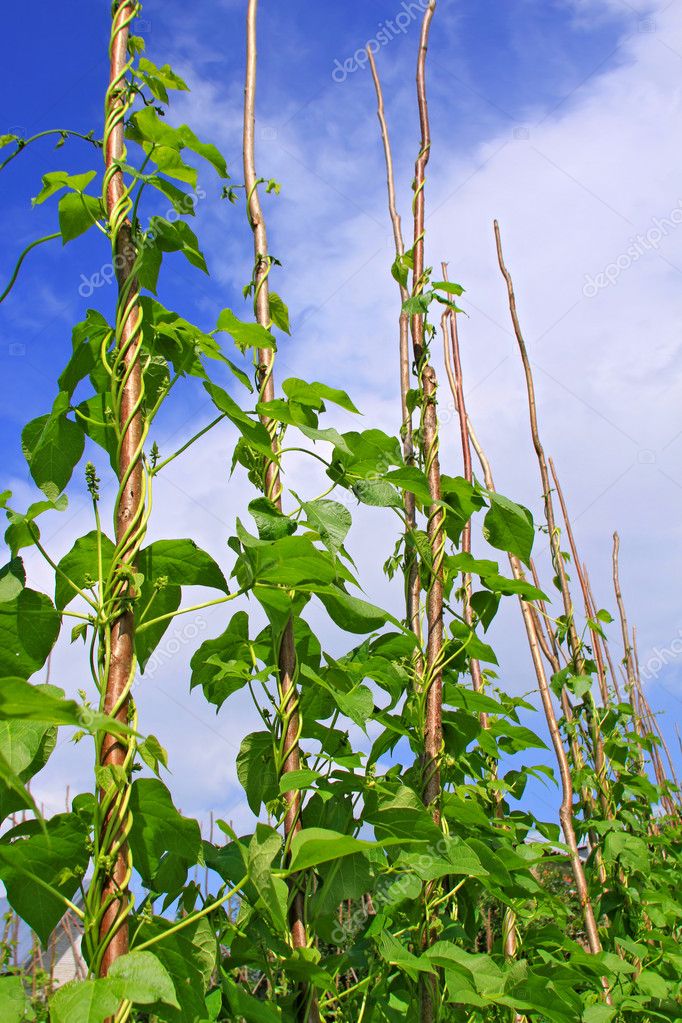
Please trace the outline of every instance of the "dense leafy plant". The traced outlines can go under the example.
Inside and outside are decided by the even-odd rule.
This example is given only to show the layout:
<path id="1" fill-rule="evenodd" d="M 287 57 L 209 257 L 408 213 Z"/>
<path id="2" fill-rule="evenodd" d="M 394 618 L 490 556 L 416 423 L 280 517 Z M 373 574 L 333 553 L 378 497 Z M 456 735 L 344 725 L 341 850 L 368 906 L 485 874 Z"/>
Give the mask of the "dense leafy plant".
<path id="1" fill-rule="evenodd" d="M 665 770 L 641 689 L 624 613 L 626 701 L 605 666 L 607 614 L 592 604 L 564 512 L 586 608 L 583 633 L 579 628 L 529 385 L 533 436 L 542 474 L 546 521 L 538 527 L 526 509 L 498 493 L 466 412 L 457 345 L 458 284 L 435 280 L 425 261 L 425 174 L 430 146 L 425 87 L 426 48 L 435 2 L 425 11 L 417 88 L 423 134 L 416 169 L 414 244 L 406 251 L 398 223 L 393 274 L 398 284 L 403 411 L 400 437 L 369 427 L 342 431 L 328 410 L 357 413 L 352 397 L 332 383 L 276 378 L 278 344 L 291 332 L 287 307 L 270 286 L 279 264 L 270 254 L 259 192 L 278 188 L 256 174 L 254 144 L 256 1 L 249 1 L 243 196 L 254 239 L 254 270 L 244 294 L 253 301 L 253 318 L 223 309 L 208 330 L 197 327 L 157 299 L 164 256 L 177 252 L 200 272 L 208 268 L 191 226 L 199 162 L 218 176 L 217 196 L 239 199 L 217 147 L 164 117 L 170 92 L 188 88 L 168 66 L 155 67 L 130 29 L 141 8 L 136 0 L 113 5 L 101 188 L 96 170 L 46 173 L 36 204 L 57 200 L 58 236 L 66 245 L 94 229 L 105 235 L 118 282 L 115 315 L 90 308 L 77 326 L 52 408 L 22 431 L 23 450 L 41 498 L 23 512 L 3 493 L 9 560 L 0 575 L 0 811 L 7 824 L 0 840 L 0 874 L 11 906 L 44 944 L 67 909 L 82 921 L 88 976 L 48 993 L 51 1021 L 277 1021 L 519 1020 L 598 1023 L 679 1018 L 679 800 Z M 244 836 L 220 821 L 224 842 L 202 841 L 197 821 L 182 816 L 161 776 L 168 759 L 151 721 L 138 720 L 132 687 L 177 615 L 236 602 L 222 632 L 193 652 L 190 684 L 221 714 L 238 691 L 249 690 L 262 725 L 242 740 L 235 767 L 257 824 Z M 156 476 L 228 422 L 232 471 L 246 474 L 254 493 L 227 542 L 230 560 L 220 565 L 189 538 L 146 541 Z M 506 693 L 486 636 L 502 600 L 519 599 L 559 768 L 563 795 L 561 825 L 537 819 L 522 800 L 530 776 L 554 776 L 546 764 L 510 766 L 508 757 L 546 747 L 525 722 L 532 705 Z M 402 621 L 357 595 L 360 578 L 346 547 L 356 503 L 394 513 L 399 532 L 386 572 L 404 581 L 407 611 Z M 30 794 L 29 783 L 49 762 L 60 726 L 92 739 L 92 786 L 65 812 L 44 820 Z M 153 440 L 158 417 L 191 377 L 200 380 L 216 410 L 215 420 L 168 455 Z M 461 428 L 463 476 L 441 474 L 433 309 L 439 309 Z M 63 511 L 80 472 L 92 504 L 92 528 L 57 562 L 43 544 L 38 523 L 46 512 Z M 78 698 L 35 680 L 67 624 L 82 659 Z M 34 1011 L 20 974 L 5 956 L 0 996 L 3 1019 L 30 1019 Z M 534 572 L 532 549 L 538 528 L 548 533 L 561 612 L 556 618 Z M 54 574 L 54 598 L 29 587 L 20 553 L 35 547 Z M 282 472 L 293 452 L 305 452 L 319 471 L 319 491 L 307 495 Z M 335 635 L 333 656 L 308 624 L 313 605 L 322 608 Z M 196 585 L 216 591 L 212 600 L 192 605 L 182 591 Z M 197 864 L 208 869 L 215 891 L 207 896 L 191 877 Z M 502 259 L 517 336 L 528 367 L 510 278 Z M 5 136 L 11 160 L 36 141 Z M 114 483 L 113 531 L 107 534 L 105 488 Z M 393 214 L 392 162 L 377 76 Z M 94 136 L 58 131 L 59 142 L 97 144 Z M 493 557 L 473 557 L 471 536 L 481 534 Z M 483 481 L 472 470 L 471 445 L 481 454 Z M 563 708 L 557 721 L 550 686 Z M 494 554 L 509 560 L 507 576 Z"/>

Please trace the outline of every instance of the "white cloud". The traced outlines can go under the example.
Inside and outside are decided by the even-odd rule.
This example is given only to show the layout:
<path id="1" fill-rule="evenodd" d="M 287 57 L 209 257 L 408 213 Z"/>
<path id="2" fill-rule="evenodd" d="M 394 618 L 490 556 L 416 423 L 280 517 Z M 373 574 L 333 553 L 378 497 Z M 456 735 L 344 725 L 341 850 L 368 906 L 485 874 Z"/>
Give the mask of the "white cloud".
<path id="1" fill-rule="evenodd" d="M 616 281 L 589 299 L 583 292 L 587 275 L 598 275 L 629 250 L 633 237 L 654 227 L 653 218 L 669 217 L 682 197 L 682 127 L 682 5 L 583 1 L 573 4 L 581 18 L 609 12 L 650 16 L 652 31 L 624 32 L 618 60 L 598 71 L 552 112 L 514 111 L 529 137 L 504 126 L 465 152 L 432 70 L 434 141 L 428 185 L 428 252 L 431 263 L 449 260 L 451 277 L 467 287 L 462 333 L 469 408 L 490 456 L 501 491 L 539 511 L 540 486 L 530 445 L 522 377 L 494 252 L 492 218 L 499 217 L 536 378 L 543 439 L 561 474 L 583 557 L 590 563 L 598 601 L 611 608 L 610 536 L 617 526 L 623 539 L 622 577 L 631 620 L 638 624 L 643 661 L 649 649 L 666 646 L 681 626 L 677 585 L 682 571 L 681 369 L 682 230 L 675 228 L 621 270 Z M 262 110 L 258 160 L 261 173 L 283 181 L 283 196 L 267 203 L 273 250 L 287 264 L 276 285 L 293 309 L 295 332 L 280 354 L 278 376 L 294 373 L 350 387 L 369 424 L 395 432 L 397 420 L 397 295 L 390 276 L 391 244 L 383 187 L 383 167 L 369 76 L 359 72 L 342 85 L 321 82 L 316 99 L 299 113 L 291 97 L 281 96 L 281 111 Z M 161 721 L 159 737 L 169 745 L 183 809 L 229 806 L 234 796 L 234 749 L 253 718 L 244 700 L 216 719 L 188 693 L 187 666 L 179 654 L 165 679 L 139 698 Z M 225 531 L 247 499 L 244 486 L 228 483 L 223 443 L 209 438 L 160 484 L 155 531 L 160 535 L 190 535 L 224 561 Z M 407 234 L 416 127 L 410 76 L 392 69 L 389 47 L 380 56 L 385 83 L 396 83 L 389 104 Z M 222 98 L 217 85 L 198 82 L 183 112 L 200 134 L 221 137 L 226 150 L 238 153 L 239 118 L 238 86 Z M 219 280 L 239 287 L 249 275 L 249 234 L 238 210 L 209 225 L 209 251 Z M 362 579 L 371 598 L 399 603 L 399 587 L 388 588 L 379 569 L 390 548 L 385 516 L 361 512 L 353 548 L 359 562 L 373 558 Z M 503 685 L 519 693 L 533 686 L 514 607 L 505 611 L 497 637 Z M 442 430 L 445 468 L 458 472 L 458 433 L 451 423 Z M 220 632 L 224 618 L 214 612 L 210 625 Z"/>

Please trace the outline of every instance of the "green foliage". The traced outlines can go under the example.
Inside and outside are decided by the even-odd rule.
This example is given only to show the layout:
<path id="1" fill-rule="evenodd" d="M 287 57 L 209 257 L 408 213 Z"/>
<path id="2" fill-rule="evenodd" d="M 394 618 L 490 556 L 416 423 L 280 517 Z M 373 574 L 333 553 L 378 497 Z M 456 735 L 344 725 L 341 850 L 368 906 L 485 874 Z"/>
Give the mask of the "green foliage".
<path id="1" fill-rule="evenodd" d="M 53 1023 L 99 1023 L 106 1019 L 183 1023 L 290 1023 L 301 1018 L 301 998 L 315 999 L 328 1023 L 389 1023 L 418 1018 L 419 990 L 432 983 L 442 1023 L 576 1023 L 644 1023 L 680 1018 L 679 892 L 682 832 L 670 805 L 675 791 L 649 776 L 658 741 L 639 728 L 631 703 L 596 706 L 592 650 L 581 637 L 579 657 L 567 646 L 568 620 L 547 618 L 563 667 L 551 680 L 556 695 L 570 699 L 571 715 L 560 722 L 562 740 L 571 751 L 576 827 L 589 849 L 585 872 L 604 951 L 588 955 L 580 907 L 557 823 L 537 818 L 523 799 L 529 780 L 554 781 L 545 743 L 532 727 L 532 705 L 505 694 L 506 672 L 490 644 L 499 607 L 520 598 L 542 616 L 549 598 L 514 568 L 530 564 L 536 527 L 526 508 L 459 476 L 443 475 L 435 491 L 421 444 L 426 399 L 417 365 L 407 406 L 420 414 L 415 455 L 406 459 L 400 439 L 372 426 L 343 432 L 335 416 L 360 414 L 349 393 L 334 385 L 290 376 L 267 402 L 262 384 L 282 334 L 292 333 L 289 309 L 272 290 L 268 324 L 217 308 L 205 331 L 148 295 L 140 298 L 144 506 L 130 557 L 130 535 L 107 535 L 100 519 L 100 473 L 117 486 L 122 435 L 116 326 L 92 308 L 76 326 L 51 411 L 24 426 L 22 446 L 31 478 L 43 496 L 20 513 L 3 493 L 10 561 L 0 570 L 0 847 L 0 876 L 12 909 L 45 945 L 67 909 L 83 918 L 87 975 L 33 1006 L 18 975 L 0 976 L 0 1016 L 17 1023 L 47 1010 Z M 177 614 L 235 602 L 216 630 L 191 652 L 189 685 L 231 725 L 235 694 L 249 694 L 261 724 L 242 738 L 232 766 L 255 821 L 242 836 L 220 821 L 220 840 L 203 841 L 198 822 L 180 813 L 159 774 L 171 767 L 155 722 L 138 719 L 133 697 L 123 713 L 106 702 L 112 630 L 134 624 L 135 668 L 143 673 Z M 129 194 L 135 280 L 154 296 L 162 289 L 165 254 L 180 253 L 198 272 L 209 272 L 199 240 L 184 218 L 193 216 L 199 164 L 227 180 L 227 162 L 215 146 L 163 116 L 170 93 L 188 88 L 169 66 L 152 64 L 135 38 L 126 79 L 128 152 L 121 169 Z M 155 477 L 220 423 L 234 442 L 225 460 L 255 486 L 215 561 L 190 538 L 143 540 Z M 432 676 L 422 668 L 428 652 L 401 613 L 391 614 L 361 591 L 368 565 L 354 563 L 353 506 L 397 525 L 387 574 L 417 572 L 425 605 L 442 555 L 446 631 Z M 61 740 L 60 727 L 92 737 L 95 755 L 90 789 L 75 797 L 72 812 L 41 818 L 29 788 Z M 131 948 L 100 977 L 103 885 L 116 833 L 130 858 L 136 902 L 126 906 Z M 98 195 L 88 193 L 97 171 L 45 173 L 36 206 L 54 198 L 64 244 L 109 218 Z M 84 469 L 93 519 L 84 535 L 71 535 L 57 563 L 42 543 L 39 516 L 66 508 L 65 492 L 88 446 L 106 457 Z M 160 412 L 182 403 L 197 379 L 220 415 L 207 429 L 163 453 L 148 435 Z M 435 674 L 443 687 L 439 814 L 423 804 L 426 702 Z M 435 302 L 452 311 L 463 287 L 431 278 L 429 269 L 402 307 L 408 315 L 427 318 Z M 66 691 L 38 681 L 68 617 L 78 666 Z M 29 587 L 20 551 L 29 548 L 53 573 L 54 601 Z M 476 549 L 482 540 L 512 560 L 512 572 L 462 549 L 468 526 Z M 244 295 L 252 297 L 280 263 L 260 256 Z M 304 903 L 307 937 L 295 947 L 289 932 L 295 902 Z M 415 254 L 409 251 L 393 264 L 393 277 L 407 289 Z M 605 640 L 610 615 L 600 610 L 584 633 Z M 306 458 L 305 493 L 288 457 L 292 450 Z M 435 516 L 443 519 L 443 551 L 436 550 L 428 533 Z M 178 217 L 157 215 L 142 199 L 169 201 Z M 121 762 L 103 762 L 103 750 L 116 743 L 126 752 Z M 514 956 L 503 941 L 510 920 L 518 937 Z M 186 598 L 188 586 L 208 591 L 194 608 Z M 668 816 L 652 823 L 651 806 Z M 414 498 L 415 523 L 405 514 Z"/>

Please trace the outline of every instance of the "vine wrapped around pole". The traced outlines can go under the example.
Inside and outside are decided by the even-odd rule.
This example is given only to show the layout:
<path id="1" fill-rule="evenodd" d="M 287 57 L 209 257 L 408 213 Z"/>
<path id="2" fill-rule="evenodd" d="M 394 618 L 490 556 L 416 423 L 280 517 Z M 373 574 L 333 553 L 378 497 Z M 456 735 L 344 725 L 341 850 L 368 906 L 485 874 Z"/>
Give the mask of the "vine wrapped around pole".
<path id="1" fill-rule="evenodd" d="M 141 10 L 137 0 L 124 0 L 113 5 L 110 47 L 110 80 L 106 95 L 104 145 L 105 169 L 103 192 L 110 238 L 117 268 L 118 293 L 113 351 L 109 351 L 110 336 L 102 345 L 102 357 L 111 381 L 111 398 L 117 446 L 118 488 L 114 511 L 116 546 L 109 575 L 104 581 L 98 659 L 101 710 L 125 724 L 135 725 L 135 716 L 130 694 L 136 669 L 132 575 L 147 525 L 147 483 L 142 454 L 147 430 L 142 412 L 144 388 L 140 355 L 142 317 L 135 271 L 135 251 L 130 220 L 131 190 L 126 185 L 120 163 L 125 159 L 124 124 L 134 97 L 127 78 L 131 65 L 128 47 L 130 26 Z M 98 740 L 99 810 L 95 837 L 92 909 L 96 899 L 100 907 L 92 914 L 97 933 L 88 936 L 93 952 L 91 970 L 104 977 L 115 960 L 129 950 L 128 918 L 131 907 L 129 888 L 132 866 L 127 840 L 131 825 L 129 802 L 135 743 L 131 737 L 104 735 Z M 97 502 L 96 479 L 88 480 L 93 498 Z"/>
<path id="2" fill-rule="evenodd" d="M 255 160 L 255 106 L 257 71 L 257 26 L 258 0 L 249 0 L 247 12 L 247 40 L 243 148 L 247 211 L 254 241 L 254 303 L 257 322 L 268 330 L 272 325 L 268 280 L 271 268 L 266 227 L 259 196 Z M 299 742 L 301 733 L 298 690 L 296 684 L 297 663 L 292 618 L 288 619 L 280 640 L 277 659 L 279 673 L 278 684 L 280 730 L 277 767 L 280 778 L 299 770 L 301 765 Z M 282 508 L 282 488 L 278 460 L 279 446 L 277 422 L 263 415 L 261 419 L 271 437 L 273 456 L 265 465 L 264 494 L 281 512 Z M 307 932 L 305 914 L 305 899 L 300 877 L 290 879 L 290 898 L 289 925 L 292 945 L 295 949 L 307 947 Z M 301 793 L 298 788 L 284 792 L 285 808 L 284 826 L 285 848 L 288 852 L 293 838 L 301 829 Z M 258 349 L 258 364 L 257 371 L 260 402 L 265 403 L 274 399 L 274 353 L 270 348 Z M 297 1012 L 301 1021 L 315 1023 L 318 1017 L 314 995 L 303 987 Z"/>

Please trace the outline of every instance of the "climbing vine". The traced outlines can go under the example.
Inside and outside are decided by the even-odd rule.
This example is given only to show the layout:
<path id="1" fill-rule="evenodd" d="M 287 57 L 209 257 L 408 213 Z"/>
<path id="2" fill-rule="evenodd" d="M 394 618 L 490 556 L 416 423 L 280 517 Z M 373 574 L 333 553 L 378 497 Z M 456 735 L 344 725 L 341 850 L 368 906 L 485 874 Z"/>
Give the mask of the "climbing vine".
<path id="1" fill-rule="evenodd" d="M 680 796 L 670 756 L 643 688 L 614 549 L 614 596 L 624 651 L 611 654 L 611 615 L 596 603 L 554 463 L 545 456 L 522 320 L 496 223 L 497 250 L 527 389 L 531 433 L 544 499 L 543 521 L 495 489 L 493 471 L 467 410 L 460 349 L 467 339 L 465 287 L 428 266 L 426 217 L 431 139 L 427 98 L 428 40 L 437 25 L 436 0 L 425 6 L 417 58 L 418 139 L 411 246 L 404 244 L 379 67 L 369 53 L 387 172 L 389 214 L 395 238 L 396 345 L 388 352 L 401 393 L 394 436 L 368 424 L 344 430 L 337 415 L 358 416 L 353 398 L 335 382 L 282 377 L 278 352 L 291 337 L 285 266 L 270 253 L 266 211 L 281 189 L 256 169 L 258 0 L 245 2 L 246 75 L 241 180 L 232 181 L 224 154 L 173 118 L 170 97 L 188 86 L 170 67 L 152 63 L 136 30 L 139 0 L 120 0 L 113 5 L 102 136 L 59 128 L 25 138 L 3 136 L 0 174 L 14 173 L 24 150 L 47 139 L 99 158 L 95 170 L 45 172 L 34 205 L 56 202 L 57 229 L 20 252 L 0 302 L 10 301 L 37 245 L 98 235 L 115 271 L 116 302 L 87 310 L 74 329 L 51 409 L 23 427 L 22 448 L 38 498 L 24 509 L 5 491 L 7 561 L 0 574 L 0 873 L 10 907 L 2 945 L 1 1018 L 76 1023 L 111 1021 L 351 1023 L 461 1022 L 642 1023 L 680 1018 Z M 226 721 L 237 693 L 249 693 L 260 724 L 241 740 L 234 767 L 254 822 L 246 835 L 221 820 L 209 839 L 175 807 L 159 723 L 136 711 L 135 690 L 174 619 L 210 608 L 225 616 L 220 631 L 192 650 L 189 685 Z M 165 261 L 180 256 L 198 273 L 210 270 L 190 221 L 197 195 L 223 213 L 229 231 L 246 222 L 254 245 L 244 310 L 211 309 L 201 327 L 159 299 Z M 188 538 L 154 539 L 156 479 L 177 459 L 200 459 L 208 435 L 224 449 L 226 470 L 253 488 L 245 508 L 234 495 L 218 561 Z M 395 524 L 395 545 L 384 571 L 405 597 L 399 618 L 365 599 L 362 572 L 349 553 L 357 504 Z M 13 948 L 14 920 L 22 920 L 44 947 L 65 919 L 82 932 L 83 978 L 29 989 Z M 534 732 L 532 703 L 510 694 L 488 637 L 499 606 L 518 600 L 543 717 Z M 60 813 L 46 817 L 30 792 L 32 780 L 48 768 L 60 728 L 88 747 L 92 783 Z M 92 527 L 59 559 L 39 532 L 41 515 L 65 512 L 71 494 L 87 494 Z M 211 413 L 205 426 L 162 451 L 159 417 L 199 384 Z M 560 787 L 559 820 L 542 821 L 523 798 L 531 777 Z M 42 680 L 54 649 L 71 638 L 73 685 Z M 26 550 L 42 561 L 54 583 L 52 595 L 33 590 L 24 562 Z M 446 380 L 457 417 L 453 431 L 440 417 Z M 461 459 L 461 476 L 441 471 L 444 452 Z M 547 540 L 546 564 L 535 562 L 538 533 Z M 198 603 L 185 592 L 195 586 L 215 595 Z"/>

